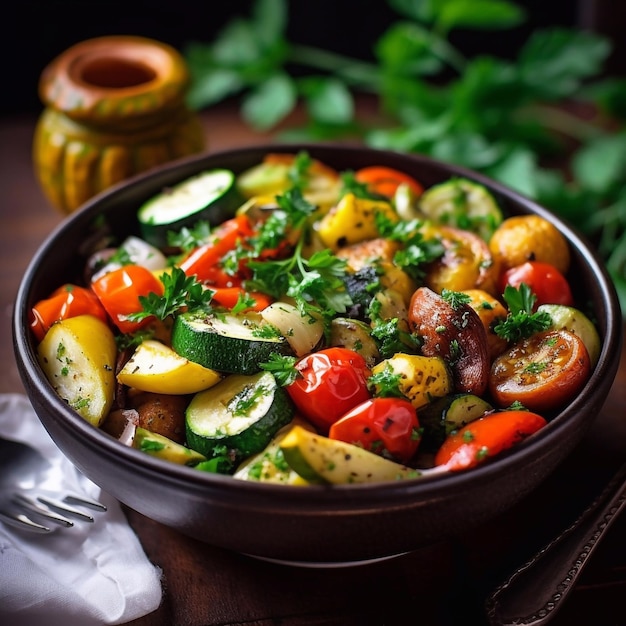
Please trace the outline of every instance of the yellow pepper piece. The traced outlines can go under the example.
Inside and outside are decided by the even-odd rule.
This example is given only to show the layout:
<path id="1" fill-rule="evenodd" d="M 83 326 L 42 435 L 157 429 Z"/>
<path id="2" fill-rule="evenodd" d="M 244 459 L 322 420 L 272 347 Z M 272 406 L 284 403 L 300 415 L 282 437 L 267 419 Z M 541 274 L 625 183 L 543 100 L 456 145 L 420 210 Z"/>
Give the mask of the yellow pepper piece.
<path id="1" fill-rule="evenodd" d="M 379 234 L 376 224 L 376 213 L 383 213 L 387 218 L 395 222 L 400 219 L 389 202 L 358 198 L 352 192 L 343 196 L 337 205 L 333 208 L 319 221 L 317 231 L 319 236 L 325 245 L 334 252 L 349 245 L 376 238 Z"/>
<path id="2" fill-rule="evenodd" d="M 416 409 L 420 408 L 436 398 L 442 397 L 452 392 L 453 388 L 453 381 L 449 370 L 443 359 L 435 356 L 431 357 L 401 353 L 397 353 L 392 357 L 382 361 L 372 369 L 372 374 L 378 374 L 389 368 L 392 374 L 400 374 L 399 389 L 410 401 Z"/>

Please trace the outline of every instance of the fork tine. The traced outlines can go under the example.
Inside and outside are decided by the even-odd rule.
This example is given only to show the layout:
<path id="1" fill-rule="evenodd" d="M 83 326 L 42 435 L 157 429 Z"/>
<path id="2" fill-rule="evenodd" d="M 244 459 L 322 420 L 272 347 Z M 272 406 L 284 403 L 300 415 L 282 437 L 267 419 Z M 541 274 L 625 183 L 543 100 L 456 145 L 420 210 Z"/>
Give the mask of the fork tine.
<path id="1" fill-rule="evenodd" d="M 36 499 L 31 498 L 23 494 L 17 493 L 13 495 L 13 502 L 29 511 L 42 516 L 60 525 L 67 527 L 73 526 L 73 522 L 69 519 L 39 504 Z"/>
<path id="2" fill-rule="evenodd" d="M 64 502 L 75 504 L 83 505 L 95 510 L 104 512 L 107 511 L 107 506 L 99 501 L 89 498 L 85 496 L 74 494 L 67 494 L 63 499 Z"/>
<path id="3" fill-rule="evenodd" d="M 62 514 L 67 514 L 80 520 L 93 523 L 95 519 L 91 515 L 67 504 L 62 501 L 44 496 L 38 496 L 37 500 L 48 507 L 53 509 Z"/>
<path id="4" fill-rule="evenodd" d="M 25 515 L 23 514 L 18 514 L 14 516 L 7 515 L 0 511 L 0 521 L 6 524 L 16 528 L 44 534 L 51 532 L 51 528 L 35 522 Z"/>

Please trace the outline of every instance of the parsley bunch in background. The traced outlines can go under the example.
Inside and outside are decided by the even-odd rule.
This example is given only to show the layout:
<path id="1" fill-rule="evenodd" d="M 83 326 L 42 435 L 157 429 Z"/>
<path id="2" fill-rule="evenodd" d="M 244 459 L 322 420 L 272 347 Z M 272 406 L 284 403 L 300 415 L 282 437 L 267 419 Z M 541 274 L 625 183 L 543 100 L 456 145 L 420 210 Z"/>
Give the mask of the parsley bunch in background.
<path id="1" fill-rule="evenodd" d="M 248 19 L 233 19 L 211 43 L 190 43 L 184 53 L 193 78 L 188 103 L 197 110 L 234 96 L 241 96 L 241 117 L 252 127 L 263 132 L 277 128 L 300 102 L 307 117 L 304 127 L 281 132 L 284 140 L 321 140 L 359 137 L 368 146 L 420 153 L 477 170 L 538 201 L 587 235 L 595 243 L 615 283 L 626 315 L 626 132 L 620 127 L 626 116 L 626 80 L 603 77 L 603 66 L 612 49 L 605 37 L 575 29 L 558 28 L 534 31 L 512 61 L 487 54 L 469 58 L 452 44 L 450 34 L 456 30 L 497 31 L 521 25 L 527 18 L 520 4 L 507 0 L 387 0 L 398 17 L 373 44 L 374 62 L 370 63 L 287 40 L 288 0 L 257 0 Z M 377 101 L 379 114 L 371 125 L 356 116 L 354 99 L 359 94 L 370 94 Z"/>

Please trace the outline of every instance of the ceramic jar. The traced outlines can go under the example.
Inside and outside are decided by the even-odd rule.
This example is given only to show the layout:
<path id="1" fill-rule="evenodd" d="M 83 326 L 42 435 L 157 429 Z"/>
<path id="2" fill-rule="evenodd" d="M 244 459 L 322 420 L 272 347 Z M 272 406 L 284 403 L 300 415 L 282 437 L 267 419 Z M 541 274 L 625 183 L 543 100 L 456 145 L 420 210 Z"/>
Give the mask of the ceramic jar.
<path id="1" fill-rule="evenodd" d="M 107 36 L 83 41 L 68 49 L 50 63 L 42 72 L 39 83 L 39 95 L 45 106 L 35 130 L 33 152 L 35 174 L 48 200 L 63 213 L 70 213 L 96 194 L 129 177 L 169 161 L 202 151 L 205 147 L 204 131 L 198 116 L 186 107 L 185 98 L 189 83 L 189 73 L 183 58 L 173 47 L 151 39 L 132 36 Z"/>

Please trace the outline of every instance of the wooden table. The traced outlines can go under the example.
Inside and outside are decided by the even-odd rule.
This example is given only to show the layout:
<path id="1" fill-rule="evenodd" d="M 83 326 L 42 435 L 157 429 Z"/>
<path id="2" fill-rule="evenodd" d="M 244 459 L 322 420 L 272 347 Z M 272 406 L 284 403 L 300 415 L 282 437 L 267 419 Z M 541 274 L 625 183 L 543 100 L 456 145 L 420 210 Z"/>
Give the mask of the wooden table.
<path id="1" fill-rule="evenodd" d="M 502 516 L 459 537 L 399 558 L 367 566 L 327 570 L 289 568 L 238 555 L 195 541 L 130 510 L 127 515 L 149 558 L 163 570 L 164 599 L 158 611 L 134 622 L 136 626 L 189 626 L 234 624 L 300 626 L 317 624 L 358 625 L 389 625 L 418 623 L 430 626 L 485 623 L 483 604 L 487 592 L 514 566 L 519 564 L 546 540 L 568 525 L 585 507 L 626 454 L 626 349 L 615 384 L 589 437 L 536 492 Z M 35 120 L 32 116 L 0 119 L 0 312 L 0 361 L 6 365 L 0 381 L 0 392 L 24 392 L 13 359 L 10 323 L 12 304 L 21 276 L 34 251 L 62 217 L 47 204 L 34 179 L 31 162 L 31 143 Z M 578 586 L 553 622 L 557 625 L 626 624 L 626 546 L 626 517 L 617 521 L 587 567 Z M 217 108 L 204 116 L 212 150 L 267 141 L 267 137 L 249 132 L 228 107 Z"/>

